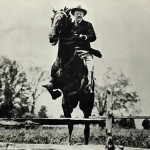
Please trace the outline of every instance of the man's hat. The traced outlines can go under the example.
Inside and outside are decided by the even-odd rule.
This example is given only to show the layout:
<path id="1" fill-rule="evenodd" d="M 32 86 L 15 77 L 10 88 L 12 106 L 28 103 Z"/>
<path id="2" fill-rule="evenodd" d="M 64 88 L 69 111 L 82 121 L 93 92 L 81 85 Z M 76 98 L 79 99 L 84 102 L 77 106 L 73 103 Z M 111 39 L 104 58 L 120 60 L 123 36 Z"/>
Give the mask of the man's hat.
<path id="1" fill-rule="evenodd" d="M 84 13 L 84 17 L 87 13 L 88 12 L 84 9 L 80 6 L 80 5 L 76 7 L 71 9 L 72 16 L 73 14 L 74 16 L 74 12 L 77 11 L 82 11 Z"/>

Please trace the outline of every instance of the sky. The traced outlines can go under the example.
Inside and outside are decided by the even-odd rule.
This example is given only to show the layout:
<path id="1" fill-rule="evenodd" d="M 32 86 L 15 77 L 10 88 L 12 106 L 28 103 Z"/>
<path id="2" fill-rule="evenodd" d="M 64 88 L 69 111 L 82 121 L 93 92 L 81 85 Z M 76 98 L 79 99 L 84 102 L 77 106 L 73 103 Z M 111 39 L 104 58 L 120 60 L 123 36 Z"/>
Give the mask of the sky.
<path id="1" fill-rule="evenodd" d="M 102 85 L 102 76 L 106 71 L 107 67 L 112 67 L 115 71 L 121 70 L 124 74 L 130 78 L 135 90 L 137 91 L 141 99 L 141 105 L 140 105 L 143 115 L 150 115 L 150 108 L 149 110 L 150 102 L 149 98 L 150 88 L 150 49 L 150 0 L 60 0 L 0 0 L 0 31 L 1 35 L 0 40 L 0 54 L 7 55 L 11 58 L 19 61 L 26 68 L 27 68 L 33 65 L 40 65 L 49 70 L 57 55 L 57 46 L 53 46 L 49 43 L 48 36 L 51 22 L 50 19 L 53 15 L 52 9 L 54 8 L 58 10 L 65 7 L 72 8 L 80 5 L 87 10 L 87 14 L 84 19 L 92 23 L 97 36 L 97 40 L 91 44 L 93 48 L 101 50 L 103 57 L 102 59 L 94 58 L 95 68 L 95 75 L 97 84 Z M 38 102 L 37 108 L 42 104 L 46 104 L 50 109 L 54 114 L 57 107 L 57 114 L 62 113 L 61 106 L 61 100 L 56 101 L 52 101 L 48 93 L 43 94 Z M 48 98 L 49 102 L 46 102 Z"/>

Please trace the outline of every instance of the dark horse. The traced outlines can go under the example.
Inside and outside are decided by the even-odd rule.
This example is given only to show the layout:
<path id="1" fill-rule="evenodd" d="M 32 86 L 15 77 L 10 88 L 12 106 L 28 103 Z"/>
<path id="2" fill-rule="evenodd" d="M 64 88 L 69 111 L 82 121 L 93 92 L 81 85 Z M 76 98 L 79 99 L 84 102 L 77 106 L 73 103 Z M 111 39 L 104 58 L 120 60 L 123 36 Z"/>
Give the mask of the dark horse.
<path id="1" fill-rule="evenodd" d="M 51 30 L 49 36 L 50 44 L 51 42 L 54 46 L 58 41 L 58 52 L 57 59 L 53 65 L 51 71 L 52 71 L 51 75 L 54 81 L 54 87 L 55 89 L 59 89 L 63 92 L 62 105 L 63 110 L 65 118 L 71 118 L 71 114 L 73 111 L 73 109 L 77 107 L 78 103 L 80 108 L 83 112 L 85 118 L 90 118 L 93 107 L 94 101 L 94 94 L 89 93 L 85 92 L 85 88 L 88 83 L 87 76 L 87 68 L 84 64 L 83 61 L 78 55 L 74 47 L 74 45 L 76 38 L 72 36 L 71 35 L 71 30 L 72 22 L 70 16 L 70 10 L 66 8 L 62 10 L 58 11 L 54 11 L 54 15 L 52 19 Z M 84 131 L 85 143 L 86 144 L 88 144 L 89 135 L 90 131 L 90 125 L 86 123 Z M 71 136 L 73 128 L 73 124 L 71 122 L 69 125 L 68 123 L 69 133 L 69 141 L 71 144 Z M 93 92 L 94 90 L 94 80 L 93 82 Z"/>

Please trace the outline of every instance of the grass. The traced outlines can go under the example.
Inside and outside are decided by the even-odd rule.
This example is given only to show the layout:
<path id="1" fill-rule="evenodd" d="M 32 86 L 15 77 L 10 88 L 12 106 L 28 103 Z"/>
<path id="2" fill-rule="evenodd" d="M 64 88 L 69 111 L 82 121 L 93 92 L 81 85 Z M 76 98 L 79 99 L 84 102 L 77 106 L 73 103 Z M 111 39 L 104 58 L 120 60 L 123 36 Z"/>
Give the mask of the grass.
<path id="1" fill-rule="evenodd" d="M 20 143 L 49 144 L 67 144 L 68 140 L 68 130 L 66 126 L 56 127 L 55 126 L 51 127 L 47 127 L 47 128 L 40 126 L 41 127 L 31 128 L 33 129 L 29 128 L 28 129 L 24 128 L 17 129 L 1 127 L 0 130 L 0 142 L 7 142 Z M 113 138 L 116 145 L 123 145 L 129 147 L 131 147 L 150 148 L 150 130 L 129 129 L 124 129 L 114 128 L 113 131 Z M 89 144 L 96 144 L 94 145 L 101 144 L 105 144 L 106 138 L 105 129 L 101 130 L 101 128 L 97 126 L 91 126 L 90 136 L 89 140 Z M 72 134 L 73 144 L 78 143 L 84 143 L 84 130 L 83 126 L 75 126 Z"/>

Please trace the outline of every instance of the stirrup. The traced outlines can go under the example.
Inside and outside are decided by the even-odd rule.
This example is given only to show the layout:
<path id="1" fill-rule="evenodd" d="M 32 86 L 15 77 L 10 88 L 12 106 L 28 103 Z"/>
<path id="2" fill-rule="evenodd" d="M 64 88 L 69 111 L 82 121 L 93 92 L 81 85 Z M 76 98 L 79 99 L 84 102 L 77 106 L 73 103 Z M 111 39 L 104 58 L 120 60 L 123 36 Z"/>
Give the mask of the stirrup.
<path id="1" fill-rule="evenodd" d="M 91 84 L 89 84 L 85 87 L 84 91 L 87 93 L 92 93 L 90 94 L 94 93 L 92 89 Z"/>

